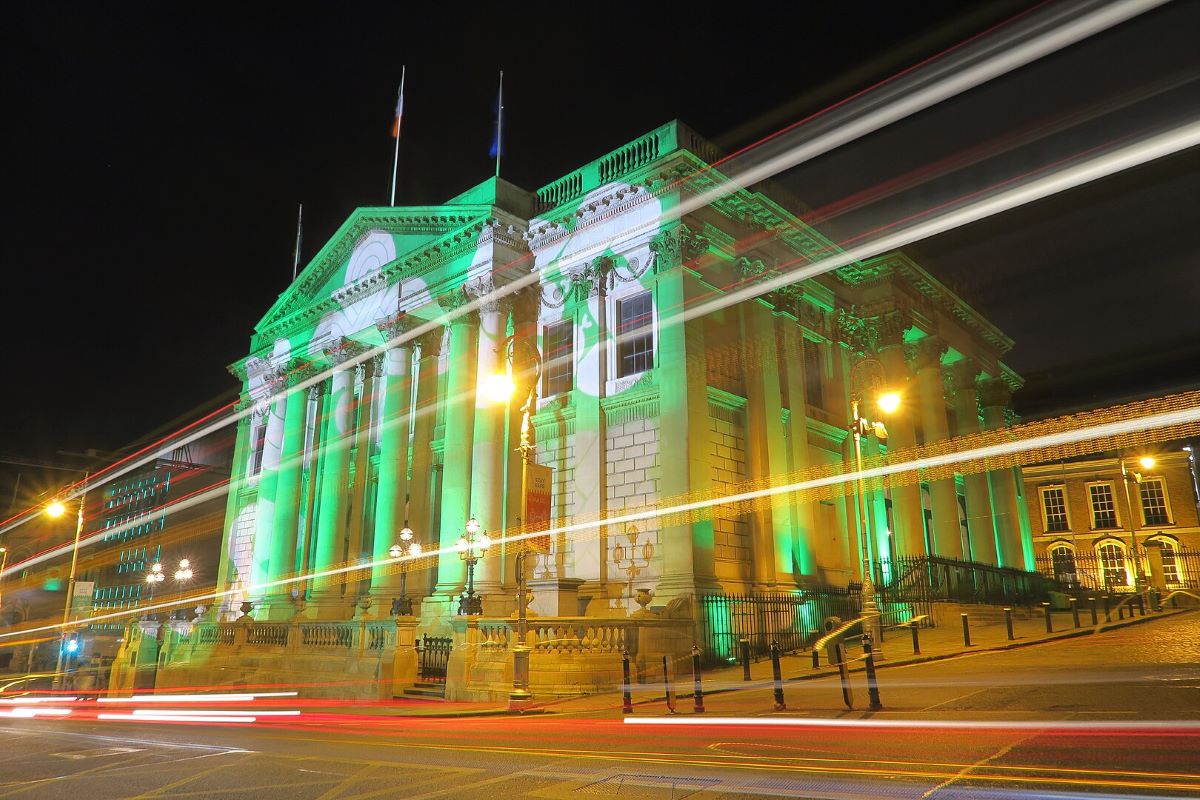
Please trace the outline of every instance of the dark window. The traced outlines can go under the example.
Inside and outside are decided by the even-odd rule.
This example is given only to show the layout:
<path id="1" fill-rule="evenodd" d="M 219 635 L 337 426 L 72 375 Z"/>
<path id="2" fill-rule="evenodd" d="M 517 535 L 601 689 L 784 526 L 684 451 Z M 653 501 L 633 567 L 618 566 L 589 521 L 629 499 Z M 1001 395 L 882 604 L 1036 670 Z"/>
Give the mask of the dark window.
<path id="1" fill-rule="evenodd" d="M 1164 488 L 1161 479 L 1148 479 L 1141 483 L 1140 488 L 1144 517 L 1146 525 L 1170 525 Z"/>
<path id="2" fill-rule="evenodd" d="M 543 351 L 544 355 L 543 374 L 543 393 L 546 397 L 568 392 L 572 389 L 573 379 L 573 324 L 567 321 L 545 326 L 543 333 Z"/>
<path id="3" fill-rule="evenodd" d="M 1046 530 L 1050 532 L 1062 532 L 1070 530 L 1065 504 L 1064 491 L 1062 487 L 1049 487 L 1042 490 L 1042 495 L 1046 525 Z"/>
<path id="4" fill-rule="evenodd" d="M 804 338 L 803 345 L 804 375 L 806 398 L 807 404 L 820 408 L 824 406 L 822 377 L 824 372 L 819 343 Z"/>
<path id="5" fill-rule="evenodd" d="M 251 475 L 256 475 L 261 471 L 265 447 L 266 425 L 265 419 L 256 429 L 255 434 L 254 445 L 251 469 Z"/>
<path id="6" fill-rule="evenodd" d="M 654 363 L 653 352 L 652 307 L 651 295 L 647 292 L 618 301 L 617 307 L 618 325 L 618 378 L 643 372 L 652 368 Z"/>
<path id="7" fill-rule="evenodd" d="M 1077 585 L 1077 578 L 1074 552 L 1067 547 L 1058 547 L 1050 551 L 1052 559 L 1053 570 L 1055 579 L 1068 585 Z"/>
<path id="8" fill-rule="evenodd" d="M 1117 527 L 1115 504 L 1111 484 L 1093 484 L 1088 487 L 1092 506 L 1093 524 L 1093 529 L 1111 529 Z"/>

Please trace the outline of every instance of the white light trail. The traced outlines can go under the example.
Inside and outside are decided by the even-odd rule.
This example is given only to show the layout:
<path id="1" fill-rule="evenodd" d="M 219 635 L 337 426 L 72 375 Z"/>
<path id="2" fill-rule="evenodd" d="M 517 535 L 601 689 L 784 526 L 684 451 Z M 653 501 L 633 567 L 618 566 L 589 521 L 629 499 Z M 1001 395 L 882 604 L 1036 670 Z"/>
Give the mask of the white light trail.
<path id="1" fill-rule="evenodd" d="M 193 718 L 206 716 L 223 717 L 242 717 L 252 714 L 256 716 L 299 716 L 300 710 L 225 710 L 203 709 L 133 709 L 132 715 L 153 718 L 167 716 L 177 716 Z"/>
<path id="2" fill-rule="evenodd" d="M 773 496 L 854 481 L 861 477 L 865 480 L 962 462 L 986 459 L 1054 446 L 1191 423 L 1200 422 L 1200 405 L 1183 409 L 1033 437 L 891 464 L 772 487 L 626 513 L 597 520 L 589 520 L 497 539 L 498 543 L 517 542 L 540 536 L 575 533 L 709 508 L 719 505 L 757 500 Z M 457 554 L 457 547 L 425 550 L 421 555 L 367 561 L 250 586 L 244 590 L 255 594 L 277 587 L 444 554 Z M 177 601 L 92 616 L 88 622 L 95 623 L 178 606 L 182 601 Z M 63 628 L 62 622 L 0 634 L 0 639 Z M 187 603 L 220 599 L 236 591 L 232 589 L 186 598 Z"/>
<path id="3" fill-rule="evenodd" d="M 626 240 L 697 209 L 741 187 L 755 183 L 967 91 L 1162 5 L 1167 0 L 1119 0 L 1051 7 L 888 82 L 815 119 L 768 140 L 772 149 L 784 151 L 766 156 L 761 162 L 741 168 L 732 163 L 722 164 L 728 183 L 688 199 L 655 220 L 623 230 L 615 239 Z M 466 313 L 541 281 L 540 273 L 533 272 L 346 361 L 341 368 L 357 365 L 395 346 L 412 341 Z M 202 427 L 104 475 L 106 483 L 161 456 L 223 428 L 252 413 L 249 407 Z M 264 400 L 272 403 L 294 391 L 303 391 L 333 375 L 329 368 Z M 614 246 L 610 240 L 572 254 L 572 259 L 584 259 Z M 37 509 L 0 528 L 0 535 L 34 517 Z M 761 156 L 768 151 L 762 145 L 738 155 L 738 161 L 745 161 L 748 152 Z M 83 492 L 79 488 L 61 499 L 73 499 Z"/>
<path id="4" fill-rule="evenodd" d="M 97 700 L 103 703 L 120 703 L 125 704 L 155 702 L 167 703 L 244 702 L 266 697 L 297 697 L 299 692 L 293 691 L 285 692 L 245 693 L 206 694 L 174 694 L 134 695 L 130 697 L 102 697 Z"/>
<path id="5" fill-rule="evenodd" d="M 79 699 L 75 697 L 41 696 L 35 697 L 0 698 L 0 704 L 5 705 L 26 705 L 44 703 L 53 703 L 72 702 Z"/>
<path id="6" fill-rule="evenodd" d="M 19 718 L 32 718 L 40 716 L 59 717 L 65 717 L 72 713 L 71 709 L 55 708 L 51 708 L 36 706 L 22 706 L 5 711 L 0 711 L 0 717 Z"/>
<path id="7" fill-rule="evenodd" d="M 194 723 L 198 722 L 221 723 L 252 723 L 256 721 L 256 716 L 184 715 L 167 714 L 147 715 L 100 713 L 97 718 L 101 720 L 143 722 L 151 721 L 156 722 L 175 722 Z"/>

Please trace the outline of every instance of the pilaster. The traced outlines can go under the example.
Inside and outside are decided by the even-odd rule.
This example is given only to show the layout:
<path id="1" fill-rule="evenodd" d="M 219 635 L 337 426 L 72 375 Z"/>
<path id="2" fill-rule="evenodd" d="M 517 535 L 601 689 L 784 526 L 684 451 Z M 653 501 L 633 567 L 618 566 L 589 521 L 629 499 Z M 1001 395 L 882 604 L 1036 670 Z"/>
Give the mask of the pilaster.
<path id="1" fill-rule="evenodd" d="M 942 369 L 942 361 L 948 349 L 947 343 L 938 336 L 928 335 L 917 344 L 916 360 L 917 384 L 924 444 L 928 444 L 949 439 L 949 424 L 947 416 Z M 955 479 L 950 477 L 929 481 L 933 528 L 931 537 L 935 555 L 962 560 L 964 553 Z"/>

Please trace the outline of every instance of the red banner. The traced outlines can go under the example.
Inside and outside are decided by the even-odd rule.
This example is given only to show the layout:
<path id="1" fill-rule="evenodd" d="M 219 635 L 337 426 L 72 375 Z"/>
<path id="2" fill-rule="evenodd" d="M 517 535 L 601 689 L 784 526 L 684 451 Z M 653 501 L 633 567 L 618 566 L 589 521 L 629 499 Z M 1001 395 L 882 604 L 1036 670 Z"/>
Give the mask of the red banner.
<path id="1" fill-rule="evenodd" d="M 525 462 L 523 466 L 524 489 L 522 521 L 530 530 L 548 529 L 551 523 L 551 499 L 553 479 L 553 472 L 552 468 L 534 463 Z M 532 537 L 526 540 L 531 549 L 545 553 L 550 553 L 551 541 L 549 534 Z"/>

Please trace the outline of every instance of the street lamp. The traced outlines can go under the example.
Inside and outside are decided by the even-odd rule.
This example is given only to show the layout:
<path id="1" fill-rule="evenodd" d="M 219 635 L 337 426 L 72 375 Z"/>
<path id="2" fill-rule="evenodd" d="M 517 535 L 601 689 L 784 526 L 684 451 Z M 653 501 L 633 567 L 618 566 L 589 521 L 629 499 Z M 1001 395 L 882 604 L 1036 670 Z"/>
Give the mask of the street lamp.
<path id="1" fill-rule="evenodd" d="M 1145 580 L 1142 570 L 1136 535 L 1136 527 L 1130 482 L 1140 484 L 1143 479 L 1142 473 L 1128 468 L 1125 459 L 1122 455 L 1119 460 L 1127 506 L 1130 530 L 1130 547 L 1134 568 L 1134 594 L 1141 594 L 1144 589 Z M 1138 459 L 1138 463 L 1141 468 L 1147 470 L 1152 469 L 1157 462 L 1152 456 L 1143 456 Z"/>
<path id="2" fill-rule="evenodd" d="M 475 566 L 484 556 L 493 542 L 482 529 L 476 518 L 472 516 L 467 522 L 464 536 L 459 539 L 456 545 L 460 557 L 467 565 L 467 587 L 460 600 L 458 610 L 458 615 L 482 615 L 482 601 L 480 597 L 475 596 L 473 583 Z"/>
<path id="3" fill-rule="evenodd" d="M 78 498 L 78 504 L 69 577 L 61 627 L 63 629 L 64 641 L 60 645 L 57 656 L 55 674 L 52 684 L 53 688 L 61 688 L 64 654 L 67 641 L 74 641 L 78 647 L 78 637 L 67 636 L 67 628 L 70 622 L 71 612 L 75 587 L 79 544 L 84 522 L 84 507 L 87 491 L 87 480 L 90 473 L 85 473 L 82 490 Z M 55 499 L 47 507 L 44 513 L 53 518 L 61 517 L 67 512 L 64 502 Z"/>
<path id="4" fill-rule="evenodd" d="M 6 547 L 0 546 L 0 589 L 2 589 L 3 579 L 7 563 L 8 551 Z M 2 591 L 0 591 L 0 609 L 3 609 L 3 602 Z"/>
<path id="5" fill-rule="evenodd" d="M 862 439 L 873 434 L 882 442 L 887 438 L 886 428 L 880 420 L 872 421 L 863 414 L 863 400 L 873 395 L 878 411 L 883 414 L 893 413 L 901 406 L 902 396 L 897 392 L 883 390 L 884 372 L 880 361 L 868 358 L 858 362 L 851 370 L 851 417 L 850 432 L 853 436 L 856 472 L 858 523 L 862 562 L 862 578 L 861 593 L 864 628 L 877 643 L 880 614 L 875 599 L 875 588 L 873 584 L 873 557 L 870 532 L 866 517 L 866 490 L 863 476 Z"/>
<path id="6" fill-rule="evenodd" d="M 491 400 L 508 405 L 517 388 L 512 376 L 516 344 L 520 343 L 525 346 L 531 359 L 532 374 L 529 378 L 529 388 L 523 405 L 519 448 L 522 460 L 521 475 L 521 493 L 523 510 L 528 487 L 530 470 L 536 455 L 535 433 L 531 418 L 536 409 L 538 396 L 537 389 L 542 367 L 541 354 L 526 338 L 514 335 L 508 337 L 504 345 L 507 365 L 505 372 L 491 376 L 486 387 Z M 529 650 L 526 644 L 528 625 L 527 559 L 529 552 L 527 543 L 522 543 L 516 555 L 515 566 L 517 581 L 517 623 L 516 642 L 513 648 L 514 660 L 513 684 L 510 694 L 510 710 L 519 710 L 527 706 L 532 697 L 529 687 Z M 522 511 L 522 525 L 528 524 L 527 513 Z"/>
<path id="7" fill-rule="evenodd" d="M 414 533 L 406 521 L 399 535 L 400 541 L 390 546 L 388 552 L 390 559 L 399 560 L 406 554 L 413 559 L 422 553 L 422 547 L 415 539 Z M 407 562 L 401 562 L 401 596 L 393 600 L 391 612 L 393 616 L 407 616 L 412 614 L 412 602 L 406 593 Z"/>

